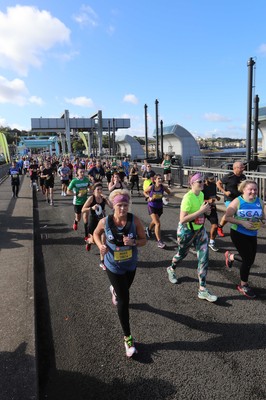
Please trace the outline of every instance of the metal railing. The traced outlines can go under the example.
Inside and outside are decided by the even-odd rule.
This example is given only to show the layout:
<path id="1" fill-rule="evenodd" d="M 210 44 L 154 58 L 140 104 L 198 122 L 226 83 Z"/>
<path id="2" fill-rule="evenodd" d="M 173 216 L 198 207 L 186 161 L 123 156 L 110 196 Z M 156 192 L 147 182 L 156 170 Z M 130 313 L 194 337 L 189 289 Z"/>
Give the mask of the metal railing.
<path id="1" fill-rule="evenodd" d="M 208 172 L 212 172 L 215 176 L 216 180 L 220 179 L 225 175 L 233 171 L 230 170 L 213 168 L 199 167 L 193 167 L 187 166 L 179 167 L 171 166 L 172 183 L 182 187 L 189 187 L 189 176 L 195 172 L 201 172 L 203 175 Z M 257 183 L 258 187 L 258 196 L 266 203 L 266 172 L 244 171 L 247 179 L 253 180 Z M 163 169 L 158 165 L 152 165 L 152 169 L 157 173 L 163 174 Z"/>
<path id="2" fill-rule="evenodd" d="M 10 168 L 10 165 L 12 164 L 2 164 L 4 165 L 0 165 L 0 183 L 2 183 L 8 176 L 8 172 Z"/>

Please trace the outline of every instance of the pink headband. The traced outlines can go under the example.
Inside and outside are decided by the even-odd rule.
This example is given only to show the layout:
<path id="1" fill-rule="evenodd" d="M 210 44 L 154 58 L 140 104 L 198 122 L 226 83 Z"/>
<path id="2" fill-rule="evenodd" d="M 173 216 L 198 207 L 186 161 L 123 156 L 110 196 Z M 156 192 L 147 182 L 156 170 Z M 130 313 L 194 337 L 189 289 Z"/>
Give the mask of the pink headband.
<path id="1" fill-rule="evenodd" d="M 113 205 L 115 205 L 119 203 L 129 203 L 129 197 L 128 195 L 124 195 L 120 194 L 116 196 L 115 196 L 113 200 Z"/>
<path id="2" fill-rule="evenodd" d="M 196 181 L 199 180 L 203 180 L 203 179 L 202 175 L 198 172 L 191 176 L 190 180 L 190 184 L 191 184 Z"/>

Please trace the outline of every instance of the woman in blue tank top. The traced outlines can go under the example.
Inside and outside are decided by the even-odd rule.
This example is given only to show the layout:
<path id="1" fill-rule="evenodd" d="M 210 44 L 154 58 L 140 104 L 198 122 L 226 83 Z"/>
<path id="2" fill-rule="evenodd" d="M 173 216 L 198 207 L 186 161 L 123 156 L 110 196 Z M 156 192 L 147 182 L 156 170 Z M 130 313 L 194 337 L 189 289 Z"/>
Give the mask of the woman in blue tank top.
<path id="1" fill-rule="evenodd" d="M 234 254 L 226 250 L 225 256 L 226 268 L 231 269 L 234 261 L 238 261 L 241 263 L 240 270 L 240 283 L 237 287 L 237 290 L 248 298 L 255 298 L 256 296 L 254 292 L 250 287 L 248 283 L 248 279 L 251 267 L 255 260 L 257 249 L 257 233 L 262 223 L 265 223 L 265 207 L 262 202 L 257 196 L 258 189 L 255 181 L 245 180 L 239 185 L 238 190 L 243 194 L 232 201 L 226 211 L 225 219 L 233 225 L 231 225 L 230 236 L 239 254 Z"/>
<path id="2" fill-rule="evenodd" d="M 110 202 L 113 204 L 114 214 L 100 220 L 97 227 L 94 232 L 93 238 L 100 251 L 100 253 L 104 258 L 104 263 L 106 267 L 106 271 L 111 284 L 110 289 L 112 296 L 112 302 L 117 307 L 119 319 L 124 333 L 124 342 L 127 356 L 131 357 L 136 351 L 135 343 L 131 335 L 129 319 L 129 290 L 134 280 L 137 264 L 137 248 L 146 245 L 146 237 L 144 229 L 138 217 L 128 212 L 130 197 L 129 191 L 123 189 L 113 190 L 109 197 Z M 102 240 L 103 232 L 105 235 L 105 244 Z"/>

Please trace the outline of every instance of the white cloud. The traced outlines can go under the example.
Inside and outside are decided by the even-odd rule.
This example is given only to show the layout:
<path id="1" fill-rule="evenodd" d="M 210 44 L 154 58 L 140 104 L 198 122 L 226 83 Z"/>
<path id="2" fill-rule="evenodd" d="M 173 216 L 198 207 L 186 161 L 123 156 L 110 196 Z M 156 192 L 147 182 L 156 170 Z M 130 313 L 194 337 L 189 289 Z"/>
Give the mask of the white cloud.
<path id="1" fill-rule="evenodd" d="M 58 19 L 54 17 L 47 11 L 43 10 L 41 11 L 34 7 L 17 5 L 14 7 L 8 7 L 6 13 L 0 12 L 0 67 L 14 70 L 21 75 L 26 76 L 30 66 L 36 67 L 40 67 L 42 63 L 42 58 L 46 51 L 50 49 L 59 43 L 65 43 L 69 42 L 70 30 Z"/>
<path id="2" fill-rule="evenodd" d="M 15 104 L 21 106 L 25 105 L 27 102 L 27 98 L 28 90 L 24 82 L 25 81 L 23 81 L 19 79 L 15 79 L 11 81 L 7 80 L 4 76 L 0 76 L 0 103 L 4 104 L 5 103 L 10 103 Z"/>
<path id="3" fill-rule="evenodd" d="M 114 34 L 113 33 L 115 32 L 115 27 L 113 25 L 109 25 L 107 29 L 107 32 L 110 36 Z"/>
<path id="4" fill-rule="evenodd" d="M 216 113 L 205 113 L 203 117 L 206 120 L 213 122 L 228 122 L 232 120 L 229 118 Z"/>
<path id="5" fill-rule="evenodd" d="M 94 103 L 93 103 L 92 99 L 88 98 L 84 96 L 79 96 L 81 97 L 71 98 L 65 98 L 65 101 L 68 103 L 79 106 L 91 108 L 94 107 Z"/>
<path id="6" fill-rule="evenodd" d="M 80 26 L 86 26 L 88 25 L 92 27 L 97 27 L 98 25 L 98 16 L 94 10 L 89 6 L 83 5 L 78 13 L 79 14 L 74 15 L 73 18 Z"/>
<path id="7" fill-rule="evenodd" d="M 33 104 L 42 105 L 45 103 L 43 101 L 42 98 L 36 96 L 32 96 L 29 98 L 29 102 Z"/>
<path id="8" fill-rule="evenodd" d="M 134 104 L 138 104 L 138 100 L 136 96 L 133 94 L 128 94 L 124 96 L 123 101 L 124 102 L 126 102 Z"/>
<path id="9" fill-rule="evenodd" d="M 1 117 L 0 118 L 0 127 L 4 127 L 7 126 L 6 119 Z"/>
<path id="10" fill-rule="evenodd" d="M 266 55 L 266 44 L 264 43 L 260 45 L 258 49 L 258 52 L 263 55 Z"/>

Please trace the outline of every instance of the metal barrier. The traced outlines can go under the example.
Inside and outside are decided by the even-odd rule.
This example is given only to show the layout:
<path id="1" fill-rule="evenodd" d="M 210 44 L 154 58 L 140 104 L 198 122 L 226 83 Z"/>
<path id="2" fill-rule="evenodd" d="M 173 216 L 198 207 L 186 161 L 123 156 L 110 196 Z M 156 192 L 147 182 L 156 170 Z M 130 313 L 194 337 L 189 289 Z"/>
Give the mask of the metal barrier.
<path id="1" fill-rule="evenodd" d="M 4 165 L 0 165 L 0 185 L 8 176 L 8 172 L 10 168 L 11 164 L 2 164 Z"/>
<path id="2" fill-rule="evenodd" d="M 212 172 L 215 176 L 216 180 L 220 179 L 225 175 L 233 171 L 229 170 L 201 167 L 193 167 L 187 166 L 179 167 L 171 166 L 172 178 L 172 183 L 178 185 L 182 187 L 189 187 L 189 176 L 195 172 L 201 172 L 203 175 L 208 172 Z M 253 180 L 257 183 L 258 187 L 258 196 L 266 203 L 266 172 L 244 171 L 247 179 Z M 157 173 L 163 174 L 163 168 L 158 165 L 152 165 L 152 169 Z"/>

